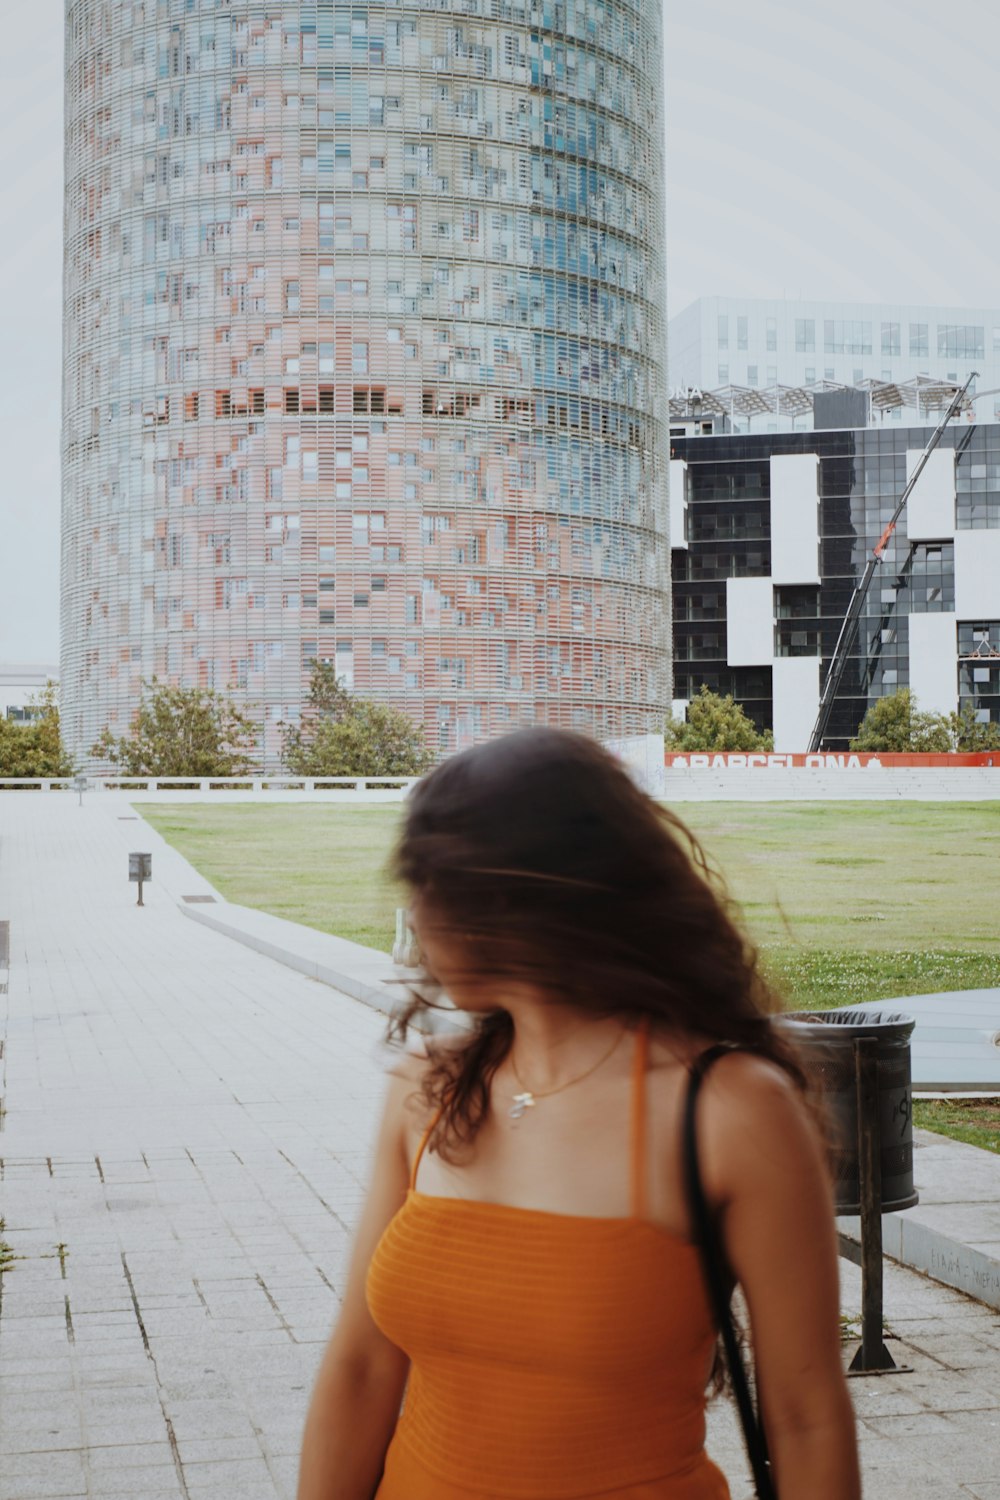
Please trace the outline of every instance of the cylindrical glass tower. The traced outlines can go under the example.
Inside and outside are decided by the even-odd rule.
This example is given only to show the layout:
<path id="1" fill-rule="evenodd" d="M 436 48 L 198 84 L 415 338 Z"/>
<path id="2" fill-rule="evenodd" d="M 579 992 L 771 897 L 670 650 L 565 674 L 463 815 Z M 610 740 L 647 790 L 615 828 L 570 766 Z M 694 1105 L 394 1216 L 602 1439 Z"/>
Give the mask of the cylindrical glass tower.
<path id="1" fill-rule="evenodd" d="M 431 746 L 444 752 L 524 722 L 545 721 L 615 737 L 659 727 L 670 702 L 660 0 L 445 0 L 392 4 L 296 0 L 67 0 L 62 698 L 66 741 L 83 758 L 105 723 L 124 733 L 146 678 L 227 690 L 260 722 L 265 765 L 278 763 L 281 722 L 296 719 L 313 657 L 329 658 L 354 690 L 394 702 L 424 723 Z"/>

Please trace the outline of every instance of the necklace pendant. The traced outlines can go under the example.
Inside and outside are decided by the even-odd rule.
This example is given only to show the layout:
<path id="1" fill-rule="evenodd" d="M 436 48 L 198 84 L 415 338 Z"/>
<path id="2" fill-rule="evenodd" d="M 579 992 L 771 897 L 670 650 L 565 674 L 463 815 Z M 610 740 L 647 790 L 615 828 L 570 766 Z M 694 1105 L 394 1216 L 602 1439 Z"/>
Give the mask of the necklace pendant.
<path id="1" fill-rule="evenodd" d="M 512 1096 L 514 1101 L 508 1112 L 509 1116 L 512 1120 L 520 1120 L 529 1108 L 534 1107 L 536 1102 L 533 1095 L 529 1090 Z"/>

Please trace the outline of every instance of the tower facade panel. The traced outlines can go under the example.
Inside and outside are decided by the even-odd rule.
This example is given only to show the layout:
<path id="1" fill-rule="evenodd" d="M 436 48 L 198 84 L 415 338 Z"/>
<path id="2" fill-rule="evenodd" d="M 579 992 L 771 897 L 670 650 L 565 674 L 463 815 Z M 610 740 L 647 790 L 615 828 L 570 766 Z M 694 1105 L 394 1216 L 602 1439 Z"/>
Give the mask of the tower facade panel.
<path id="1" fill-rule="evenodd" d="M 610 0 L 377 5 L 267 0 L 68 0 L 66 12 L 66 185 L 62 688 L 67 742 L 83 757 L 105 724 L 122 734 L 149 678 L 230 691 L 258 724 L 264 765 L 278 764 L 282 725 L 298 718 L 312 659 L 330 659 L 351 688 L 407 709 L 442 753 L 529 720 L 617 736 L 658 727 L 671 699 L 666 477 L 660 5 Z"/>

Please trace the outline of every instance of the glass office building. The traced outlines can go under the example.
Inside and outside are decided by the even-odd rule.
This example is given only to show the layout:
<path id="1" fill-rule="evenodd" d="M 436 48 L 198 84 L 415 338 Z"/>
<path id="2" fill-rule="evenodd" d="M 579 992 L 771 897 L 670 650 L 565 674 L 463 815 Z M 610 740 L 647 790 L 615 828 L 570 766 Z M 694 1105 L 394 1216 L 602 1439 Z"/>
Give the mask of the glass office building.
<path id="1" fill-rule="evenodd" d="M 312 659 L 331 660 L 347 685 L 411 712 L 441 753 L 524 722 L 545 721 L 614 737 L 658 727 L 670 700 L 662 172 L 661 7 L 650 0 L 454 0 L 450 3 L 351 4 L 318 0 L 67 0 L 62 696 L 67 743 L 83 756 L 105 723 L 123 733 L 148 678 L 230 691 L 260 725 L 262 761 L 272 769 L 280 756 L 280 724 L 298 718 Z"/>
<path id="2" fill-rule="evenodd" d="M 817 716 L 819 695 L 853 591 L 930 436 L 925 428 L 886 428 L 673 439 L 671 485 L 675 673 L 679 712 L 703 685 L 736 698 L 761 728 L 774 728 L 776 751 L 805 751 Z M 977 719 L 1000 720 L 1000 425 L 953 424 L 927 463 L 876 573 L 822 748 L 845 750 L 870 705 L 880 697 L 910 686 L 923 710 L 947 713 L 969 704 Z"/>

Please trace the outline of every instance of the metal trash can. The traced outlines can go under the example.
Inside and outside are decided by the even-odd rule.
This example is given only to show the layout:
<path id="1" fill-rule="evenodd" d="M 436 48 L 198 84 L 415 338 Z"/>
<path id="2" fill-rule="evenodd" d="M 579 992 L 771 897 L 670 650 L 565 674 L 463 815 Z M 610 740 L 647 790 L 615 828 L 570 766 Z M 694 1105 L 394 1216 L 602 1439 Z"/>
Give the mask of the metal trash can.
<path id="1" fill-rule="evenodd" d="M 776 1022 L 798 1046 L 805 1071 L 830 1119 L 831 1135 L 829 1150 L 838 1214 L 855 1215 L 861 1213 L 857 1075 L 854 1047 L 855 1039 L 872 1039 L 877 1043 L 878 1109 L 878 1134 L 881 1169 L 881 1213 L 894 1212 L 914 1206 L 919 1200 L 914 1187 L 910 1039 L 916 1023 L 908 1016 L 864 1006 L 833 1010 L 791 1013 Z"/>

